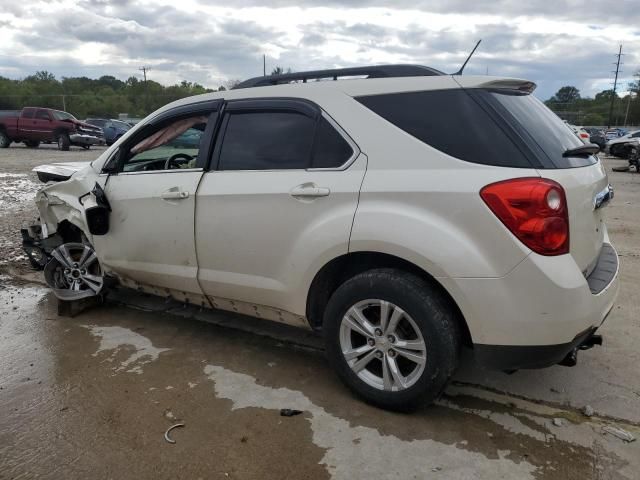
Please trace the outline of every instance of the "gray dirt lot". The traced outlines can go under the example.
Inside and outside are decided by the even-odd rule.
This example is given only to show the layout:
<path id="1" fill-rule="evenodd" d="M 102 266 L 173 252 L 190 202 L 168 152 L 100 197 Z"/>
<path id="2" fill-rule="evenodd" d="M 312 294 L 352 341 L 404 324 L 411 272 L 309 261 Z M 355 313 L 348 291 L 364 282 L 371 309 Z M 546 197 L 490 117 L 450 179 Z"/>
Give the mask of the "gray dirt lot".
<path id="1" fill-rule="evenodd" d="M 607 427 L 620 428 L 640 438 L 640 305 L 638 298 L 640 279 L 640 174 L 610 172 L 611 166 L 624 164 L 620 160 L 605 159 L 617 195 L 607 210 L 609 231 L 621 257 L 621 289 L 617 305 L 602 329 L 606 345 L 581 354 L 577 367 L 518 372 L 512 375 L 480 370 L 467 354 L 454 381 L 437 404 L 407 415 L 384 412 L 357 401 L 338 381 L 325 363 L 319 339 L 304 332 L 226 313 L 187 307 L 130 291 L 116 291 L 107 302 L 71 318 L 57 316 L 55 300 L 20 256 L 18 228 L 36 216 L 30 200 L 38 187 L 30 168 L 51 161 L 85 161 L 94 159 L 101 150 L 60 152 L 46 146 L 33 150 L 16 146 L 0 151 L 0 479 L 45 478 L 263 478 L 526 479 L 640 479 L 640 441 L 627 443 L 606 431 Z M 186 425 L 171 432 L 176 444 L 164 442 L 166 428 L 179 422 Z M 280 408 L 298 409 L 304 413 L 293 417 L 280 416 Z M 588 418 L 580 410 L 588 404 L 596 413 Z"/>

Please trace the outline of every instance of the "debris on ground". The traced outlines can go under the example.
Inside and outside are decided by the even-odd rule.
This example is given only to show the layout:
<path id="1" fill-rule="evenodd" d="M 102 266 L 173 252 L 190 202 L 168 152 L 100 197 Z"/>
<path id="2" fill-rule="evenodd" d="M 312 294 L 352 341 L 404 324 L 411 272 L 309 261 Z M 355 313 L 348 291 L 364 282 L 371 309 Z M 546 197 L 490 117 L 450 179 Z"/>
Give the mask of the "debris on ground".
<path id="1" fill-rule="evenodd" d="M 164 417 L 168 419 L 169 420 L 173 420 L 175 419 L 175 415 L 173 413 L 170 409 L 166 409 L 164 413 Z"/>
<path id="2" fill-rule="evenodd" d="M 280 410 L 280 415 L 286 417 L 291 417 L 303 413 L 302 411 L 293 409 L 286 409 L 286 408 Z"/>
<path id="3" fill-rule="evenodd" d="M 612 435 L 628 443 L 635 441 L 635 437 L 629 432 L 623 429 L 616 427 L 611 426 L 607 425 L 602 427 L 603 433 L 607 433 Z"/>
<path id="4" fill-rule="evenodd" d="M 169 443 L 173 444 L 177 443 L 172 439 L 169 437 L 169 434 L 173 429 L 186 426 L 184 425 L 186 424 L 179 423 L 181 424 L 177 424 L 173 425 L 167 429 L 164 435 L 165 440 Z"/>
<path id="5" fill-rule="evenodd" d="M 582 412 L 585 416 L 590 417 L 592 417 L 595 413 L 594 409 L 589 405 L 585 405 L 587 406 L 583 407 Z"/>
<path id="6" fill-rule="evenodd" d="M 558 427 L 562 427 L 564 424 L 562 419 L 558 418 L 554 418 L 552 422 L 554 426 Z"/>

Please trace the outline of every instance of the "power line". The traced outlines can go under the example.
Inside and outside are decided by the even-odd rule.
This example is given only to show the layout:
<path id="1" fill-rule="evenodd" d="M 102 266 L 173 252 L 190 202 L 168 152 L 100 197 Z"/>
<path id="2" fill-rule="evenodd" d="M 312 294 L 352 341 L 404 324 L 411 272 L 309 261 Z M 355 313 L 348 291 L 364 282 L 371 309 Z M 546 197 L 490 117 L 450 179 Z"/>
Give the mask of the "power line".
<path id="1" fill-rule="evenodd" d="M 620 70 L 621 58 L 623 56 L 622 51 L 622 44 L 619 48 L 619 53 L 617 54 L 617 58 L 615 74 L 614 82 L 613 87 L 613 92 L 611 98 L 610 109 L 609 113 L 608 126 L 607 128 L 611 128 L 613 113 L 614 102 L 616 95 L 617 84 L 618 76 Z"/>

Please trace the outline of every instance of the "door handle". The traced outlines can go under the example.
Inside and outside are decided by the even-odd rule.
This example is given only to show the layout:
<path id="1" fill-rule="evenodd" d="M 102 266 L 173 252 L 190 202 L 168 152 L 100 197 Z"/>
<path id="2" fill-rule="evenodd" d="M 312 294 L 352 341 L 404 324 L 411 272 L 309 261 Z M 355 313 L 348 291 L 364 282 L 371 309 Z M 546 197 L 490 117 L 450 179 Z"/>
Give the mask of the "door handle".
<path id="1" fill-rule="evenodd" d="M 313 183 L 306 183 L 297 186 L 290 190 L 290 194 L 292 197 L 301 198 L 309 198 L 324 197 L 330 195 L 330 189 L 325 187 L 319 187 Z"/>
<path id="2" fill-rule="evenodd" d="M 180 190 L 176 187 L 165 191 L 161 194 L 161 198 L 165 200 L 176 200 L 187 199 L 189 196 L 189 192 Z"/>

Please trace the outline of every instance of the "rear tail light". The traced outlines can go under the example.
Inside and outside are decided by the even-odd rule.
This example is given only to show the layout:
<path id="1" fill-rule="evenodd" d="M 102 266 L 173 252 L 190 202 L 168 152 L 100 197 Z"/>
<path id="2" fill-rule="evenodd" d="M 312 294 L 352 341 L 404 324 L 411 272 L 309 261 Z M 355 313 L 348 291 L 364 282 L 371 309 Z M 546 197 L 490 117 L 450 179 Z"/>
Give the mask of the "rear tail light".
<path id="1" fill-rule="evenodd" d="M 536 178 L 518 178 L 495 183 L 485 186 L 480 192 L 481 197 L 490 209 L 513 234 L 530 249 L 539 254 L 549 256 L 565 254 L 569 252 L 569 225 L 567 204 L 564 189 L 556 182 L 548 179 Z"/>

